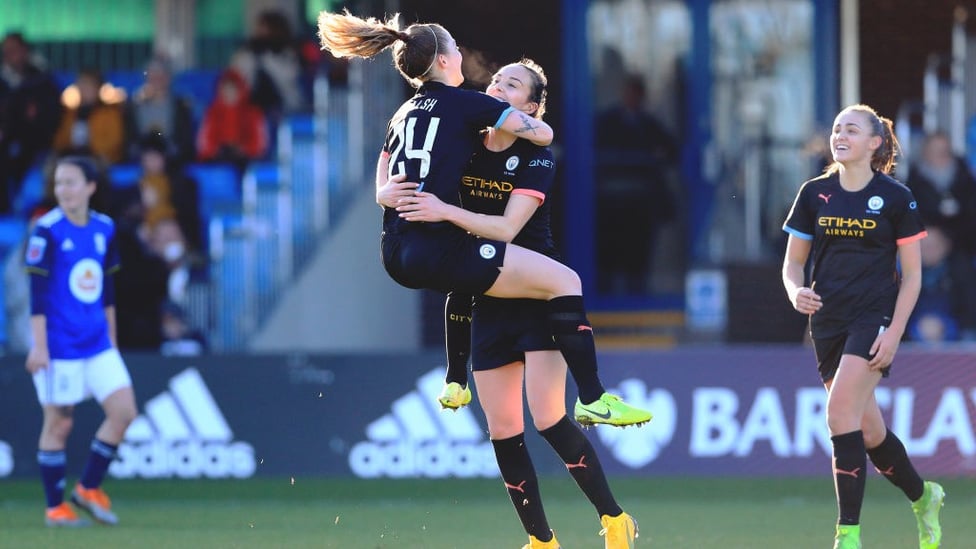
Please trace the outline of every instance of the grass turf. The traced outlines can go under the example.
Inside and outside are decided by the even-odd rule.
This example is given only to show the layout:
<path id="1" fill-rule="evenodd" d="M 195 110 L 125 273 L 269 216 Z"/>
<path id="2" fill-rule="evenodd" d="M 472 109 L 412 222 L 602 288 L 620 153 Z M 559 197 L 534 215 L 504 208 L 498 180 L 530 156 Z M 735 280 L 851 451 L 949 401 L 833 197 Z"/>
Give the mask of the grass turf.
<path id="1" fill-rule="evenodd" d="M 54 530 L 43 525 L 43 497 L 38 481 L 0 481 L 0 548 L 50 547 L 61 549 L 99 547 L 190 548 L 388 548 L 477 549 L 520 548 L 527 540 L 499 480 L 426 480 L 254 479 L 235 481 L 109 481 L 106 486 L 121 521 L 120 526 Z M 829 477 L 804 479 L 662 478 L 615 478 L 610 481 L 620 504 L 639 521 L 641 533 L 637 546 L 687 549 L 784 548 L 797 549 L 830 547 L 836 509 Z M 865 547 L 917 548 L 915 522 L 908 504 L 900 492 L 876 475 L 871 477 L 861 523 Z M 599 522 L 587 501 L 568 477 L 541 478 L 544 501 L 550 523 L 564 547 L 603 547 Z M 976 479 L 942 479 L 948 495 L 943 515 L 944 547 L 966 547 L 976 536 Z"/>

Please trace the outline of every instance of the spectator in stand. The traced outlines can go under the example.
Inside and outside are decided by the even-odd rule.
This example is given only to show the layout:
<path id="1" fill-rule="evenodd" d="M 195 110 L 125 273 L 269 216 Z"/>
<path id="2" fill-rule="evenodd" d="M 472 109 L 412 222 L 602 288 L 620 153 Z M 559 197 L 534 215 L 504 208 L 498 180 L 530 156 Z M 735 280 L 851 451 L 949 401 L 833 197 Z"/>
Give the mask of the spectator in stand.
<path id="1" fill-rule="evenodd" d="M 670 131 L 644 107 L 646 93 L 643 75 L 631 74 L 624 79 L 619 103 L 599 114 L 595 123 L 597 154 L 596 228 L 598 271 L 597 286 L 600 291 L 614 294 L 645 295 L 649 290 L 657 237 L 661 227 L 675 218 L 677 211 L 676 199 L 669 186 L 669 169 L 677 160 L 679 149 L 677 141 Z"/>
<path id="2" fill-rule="evenodd" d="M 938 342 L 964 340 L 976 341 L 976 287 L 972 283 L 976 278 L 976 271 L 965 255 L 955 251 L 946 229 L 936 224 L 927 225 L 928 237 L 921 242 L 922 284 L 920 295 L 908 326 L 908 333 L 912 340 L 930 342 Z"/>
<path id="3" fill-rule="evenodd" d="M 202 231 L 199 204 L 199 191 L 198 182 L 185 174 L 182 163 L 166 155 L 167 145 L 161 135 L 148 135 L 140 141 L 140 162 L 143 172 L 140 182 L 140 196 L 142 203 L 155 208 L 146 213 L 149 219 L 160 219 L 164 217 L 161 213 L 172 207 L 178 229 L 183 235 L 187 253 L 194 254 L 202 253 Z"/>
<path id="4" fill-rule="evenodd" d="M 929 278 L 924 279 L 919 304 L 929 306 L 934 298 L 932 294 L 944 295 L 950 302 L 951 320 L 957 324 L 959 338 L 976 341 L 976 288 L 972 283 L 976 276 L 976 182 L 964 159 L 953 154 L 949 136 L 942 132 L 936 132 L 926 136 L 919 159 L 911 168 L 906 182 L 918 202 L 918 211 L 926 228 L 933 227 L 938 231 L 939 242 L 930 243 L 929 263 L 926 270 Z"/>
<path id="5" fill-rule="evenodd" d="M 167 155 L 182 162 L 192 161 L 196 156 L 194 145 L 194 117 L 192 103 L 186 98 L 174 94 L 171 83 L 172 75 L 169 62 L 163 55 L 156 55 L 149 62 L 146 69 L 146 83 L 132 95 L 127 112 L 127 135 L 132 136 L 143 136 L 151 134 L 159 134 L 165 138 L 167 145 Z M 137 143 L 133 143 L 128 153 L 133 162 L 138 159 L 140 151 Z"/>
<path id="6" fill-rule="evenodd" d="M 199 159 L 204 161 L 232 162 L 242 172 L 248 162 L 264 157 L 268 150 L 267 120 L 260 108 L 251 103 L 248 86 L 243 77 L 235 69 L 229 69 L 219 77 L 216 96 L 204 115 L 198 135 L 197 146 Z"/>
<path id="7" fill-rule="evenodd" d="M 976 256 L 976 181 L 963 158 L 954 155 L 949 138 L 944 132 L 936 132 L 925 137 L 919 161 L 911 167 L 906 183 L 912 191 L 917 200 L 922 221 L 926 226 L 937 225 L 944 228 L 953 245 L 954 250 L 966 254 L 972 261 Z"/>
<path id="8" fill-rule="evenodd" d="M 6 35 L 2 43 L 2 54 L 3 64 L 0 70 L 0 213 L 9 212 L 13 199 L 19 191 L 24 176 L 32 165 L 39 161 L 49 150 L 61 116 L 58 85 L 49 73 L 42 69 L 39 62 L 32 59 L 30 47 L 22 34 L 13 32 Z"/>
<path id="9" fill-rule="evenodd" d="M 123 161 L 125 154 L 125 130 L 124 111 L 121 103 L 103 93 L 105 82 L 100 72 L 93 68 L 87 68 L 80 71 L 73 86 L 69 87 L 63 95 L 65 108 L 63 112 L 60 124 L 54 138 L 53 149 L 60 154 L 80 154 L 93 156 L 104 164 L 109 165 Z"/>
<path id="10" fill-rule="evenodd" d="M 254 33 L 244 46 L 233 55 L 230 63 L 245 79 L 251 92 L 251 101 L 259 106 L 273 124 L 277 124 L 284 115 L 299 112 L 306 107 L 306 99 L 301 93 L 302 61 L 289 21 L 284 14 L 275 10 L 266 10 L 260 13 L 255 24 Z"/>

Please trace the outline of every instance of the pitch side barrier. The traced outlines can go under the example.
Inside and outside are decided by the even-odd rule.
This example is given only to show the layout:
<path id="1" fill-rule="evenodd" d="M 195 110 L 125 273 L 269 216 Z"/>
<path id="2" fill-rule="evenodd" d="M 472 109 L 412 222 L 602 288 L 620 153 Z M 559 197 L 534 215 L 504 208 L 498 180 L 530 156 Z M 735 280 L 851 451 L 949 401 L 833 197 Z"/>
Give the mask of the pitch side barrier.
<path id="1" fill-rule="evenodd" d="M 443 366 L 441 351 L 411 355 L 301 356 L 213 356 L 181 358 L 125 354 L 137 394 L 139 416 L 128 431 L 109 475 L 119 478 L 246 478 L 254 476 L 322 476 L 376 478 L 427 477 L 490 477 L 498 475 L 478 400 L 458 412 L 441 412 L 435 401 L 441 385 Z M 780 347 L 726 347 L 603 353 L 599 367 L 607 388 L 654 412 L 656 418 L 645 427 L 624 429 L 598 427 L 587 431 L 609 473 L 620 476 L 649 475 L 818 475 L 829 469 L 829 441 L 824 418 L 825 393 L 820 385 L 811 350 L 797 346 Z M 927 350 L 902 346 L 890 378 L 882 381 L 876 396 L 892 429 L 901 437 L 916 466 L 927 476 L 976 476 L 976 350 Z M 0 358 L 0 477 L 36 477 L 36 440 L 42 416 L 21 357 Z M 77 409 L 75 433 L 68 443 L 69 474 L 78 475 L 101 414 L 90 401 Z M 543 473 L 562 474 L 563 466 L 531 427 L 527 439 L 537 465 Z"/>

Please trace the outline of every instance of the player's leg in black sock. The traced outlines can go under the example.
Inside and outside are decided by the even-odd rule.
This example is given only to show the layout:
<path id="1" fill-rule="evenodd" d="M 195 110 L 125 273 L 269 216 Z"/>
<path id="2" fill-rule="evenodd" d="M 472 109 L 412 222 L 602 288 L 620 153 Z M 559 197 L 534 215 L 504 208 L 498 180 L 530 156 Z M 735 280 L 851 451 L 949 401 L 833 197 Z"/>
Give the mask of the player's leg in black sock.
<path id="1" fill-rule="evenodd" d="M 613 497 L 599 459 L 592 445 L 580 429 L 567 416 L 563 416 L 557 423 L 539 432 L 565 463 L 568 470 L 578 485 L 597 510 L 598 515 L 618 516 L 622 510 Z"/>
<path id="2" fill-rule="evenodd" d="M 597 367 L 595 347 L 592 329 L 586 315 L 582 296 L 559 296 L 547 302 L 549 323 L 553 338 L 568 366 L 569 371 L 578 387 L 579 398 L 585 405 L 598 400 L 605 390 L 599 378 Z"/>
<path id="3" fill-rule="evenodd" d="M 860 514 L 864 496 L 866 477 L 866 455 L 862 431 L 859 430 L 831 437 L 833 448 L 833 470 L 839 513 L 838 525 L 854 525 L 859 524 Z"/>
<path id="4" fill-rule="evenodd" d="M 923 495 L 924 483 L 908 457 L 904 446 L 898 437 L 892 432 L 888 430 L 882 443 L 876 447 L 867 450 L 867 454 L 878 471 L 888 480 L 903 491 L 910 501 L 917 501 Z"/>
<path id="5" fill-rule="evenodd" d="M 446 383 L 456 382 L 463 387 L 467 385 L 468 379 L 467 367 L 471 351 L 471 330 L 472 296 L 468 294 L 461 294 L 452 292 L 447 295 L 445 303 L 445 340 L 447 360 Z"/>
<path id="6" fill-rule="evenodd" d="M 513 505 L 526 532 L 542 541 L 548 541 L 553 537 L 545 515 L 538 485 L 537 475 L 524 442 L 524 432 L 512 437 L 492 441 L 499 469 Z"/>

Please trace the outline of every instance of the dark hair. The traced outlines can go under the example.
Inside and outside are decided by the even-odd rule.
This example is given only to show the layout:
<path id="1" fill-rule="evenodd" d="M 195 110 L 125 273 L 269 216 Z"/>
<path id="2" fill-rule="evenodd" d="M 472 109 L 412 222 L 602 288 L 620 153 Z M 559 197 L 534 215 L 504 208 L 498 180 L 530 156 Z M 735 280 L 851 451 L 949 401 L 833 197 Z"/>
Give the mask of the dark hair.
<path id="1" fill-rule="evenodd" d="M 79 155 L 70 155 L 58 158 L 55 164 L 56 166 L 63 165 L 70 165 L 78 167 L 82 171 L 85 178 L 86 182 L 95 182 L 96 184 L 100 181 L 101 172 L 98 166 L 91 157 Z"/>
<path id="2" fill-rule="evenodd" d="M 543 69 L 540 65 L 530 58 L 522 58 L 518 62 L 510 64 L 509 66 L 521 66 L 529 71 L 532 77 L 531 90 L 528 99 L 533 102 L 535 102 L 539 105 L 536 111 L 531 115 L 537 119 L 541 119 L 546 110 L 547 87 L 548 83 L 547 78 Z"/>
<path id="3" fill-rule="evenodd" d="M 901 150 L 898 140 L 893 130 L 893 122 L 889 119 L 878 115 L 872 107 L 864 104 L 857 104 L 846 107 L 838 115 L 848 112 L 857 112 L 865 115 L 871 123 L 872 134 L 882 137 L 882 143 L 874 152 L 871 159 L 871 169 L 888 174 L 895 168 L 897 158 L 900 154 Z M 835 161 L 826 168 L 825 172 L 829 174 L 836 173 L 840 168 L 839 163 Z"/>
<path id="4" fill-rule="evenodd" d="M 318 18 L 318 31 L 321 47 L 337 57 L 356 57 L 371 58 L 392 45 L 394 62 L 399 72 L 415 86 L 424 80 L 435 63 L 437 54 L 446 53 L 445 48 L 452 38 L 446 29 L 436 24 L 412 24 L 404 30 L 400 30 L 399 15 L 394 13 L 385 23 L 373 18 L 364 19 L 351 15 L 347 9 L 341 14 L 321 12 Z"/>
<path id="5" fill-rule="evenodd" d="M 3 41 L 11 40 L 17 43 L 25 48 L 30 49 L 30 43 L 26 39 L 23 33 L 18 31 L 9 32 L 4 36 Z"/>

